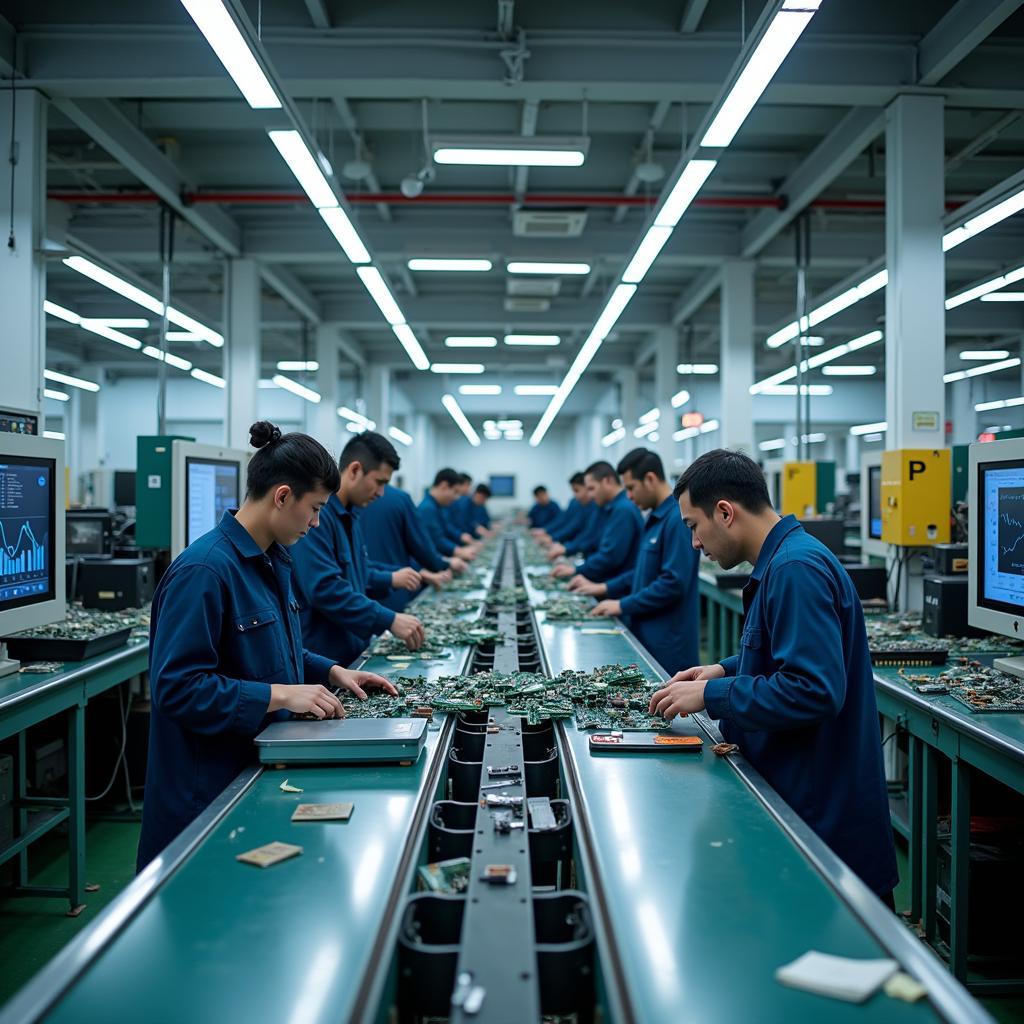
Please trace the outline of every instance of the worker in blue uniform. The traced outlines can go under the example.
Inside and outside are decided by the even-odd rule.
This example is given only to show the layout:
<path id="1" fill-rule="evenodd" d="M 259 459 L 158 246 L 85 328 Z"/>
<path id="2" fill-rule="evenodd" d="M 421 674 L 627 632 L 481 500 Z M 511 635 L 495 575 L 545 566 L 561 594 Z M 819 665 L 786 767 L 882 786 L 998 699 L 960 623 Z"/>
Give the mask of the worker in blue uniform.
<path id="1" fill-rule="evenodd" d="M 561 511 L 560 506 L 551 497 L 545 485 L 538 485 L 533 490 L 535 502 L 528 512 L 527 517 L 530 527 L 541 528 L 548 526 L 557 518 Z"/>
<path id="2" fill-rule="evenodd" d="M 457 482 L 455 486 L 455 497 L 449 506 L 442 505 L 440 511 L 442 521 L 444 525 L 444 534 L 446 539 L 457 545 L 474 546 L 477 538 L 463 521 L 463 517 L 459 503 L 463 498 L 467 498 L 472 481 L 470 475 L 459 471 Z"/>
<path id="3" fill-rule="evenodd" d="M 547 539 L 541 534 L 540 542 L 547 550 L 547 558 L 552 561 L 563 555 L 577 553 L 586 555 L 592 553 L 600 543 L 603 524 L 602 511 L 591 498 L 586 486 L 584 473 L 578 471 L 569 480 L 574 495 L 573 500 L 577 503 L 575 516 L 568 520 L 565 513 L 547 530 Z"/>
<path id="4" fill-rule="evenodd" d="M 439 553 L 421 521 L 412 498 L 404 491 L 388 483 L 379 498 L 366 507 L 360 518 L 363 533 L 369 556 L 374 562 L 386 568 L 398 569 L 408 564 L 417 569 L 423 582 L 438 589 L 450 582 L 453 573 L 462 573 L 467 567 L 467 562 L 457 557 L 445 558 Z M 401 611 L 409 602 L 413 595 L 404 590 L 393 590 L 391 594 L 381 599 L 382 604 L 395 611 Z"/>
<path id="5" fill-rule="evenodd" d="M 395 569 L 370 560 L 360 523 L 362 510 L 379 498 L 401 460 L 388 438 L 368 430 L 350 438 L 339 458 L 340 484 L 321 512 L 319 528 L 293 546 L 291 553 L 295 567 L 294 581 L 304 640 L 310 647 L 344 665 L 350 664 L 366 647 L 371 637 L 388 630 L 414 651 L 424 645 L 424 627 L 417 617 L 384 606 L 377 598 L 386 597 L 393 589 L 416 593 L 423 583 L 419 571 L 407 565 Z"/>
<path id="6" fill-rule="evenodd" d="M 744 756 L 822 839 L 890 908 L 897 874 L 872 670 L 861 603 L 850 577 L 832 553 L 804 530 L 792 515 L 780 518 L 771 505 L 762 471 L 747 455 L 718 449 L 698 457 L 681 476 L 673 491 L 684 523 L 692 530 L 692 546 L 727 569 L 747 560 L 755 566 L 742 595 L 745 613 L 739 653 L 718 664 L 692 667 L 678 673 L 651 698 L 650 711 L 670 718 L 701 711 L 718 720 L 725 739 L 738 744 Z"/>
<path id="7" fill-rule="evenodd" d="M 554 577 L 570 577 L 574 580 L 579 577 L 592 582 L 604 582 L 632 569 L 636 560 L 643 520 L 638 508 L 630 501 L 614 468 L 606 460 L 593 463 L 583 474 L 592 501 L 601 509 L 600 538 L 595 548 L 584 547 L 585 559 L 574 567 L 569 563 L 558 564 L 551 570 Z"/>
<path id="8" fill-rule="evenodd" d="M 435 475 L 434 481 L 418 507 L 418 514 L 437 552 L 444 558 L 457 557 L 467 562 L 475 559 L 478 549 L 472 544 L 462 543 L 450 535 L 445 512 L 459 495 L 459 474 L 453 469 L 446 467 L 439 470 Z"/>
<path id="9" fill-rule="evenodd" d="M 580 526 L 583 506 L 580 499 L 587 496 L 582 472 L 576 472 L 569 479 L 570 488 L 573 496 L 565 508 L 545 527 L 533 527 L 530 532 L 542 546 L 548 546 L 553 542 L 573 535 Z"/>
<path id="10" fill-rule="evenodd" d="M 591 613 L 596 616 L 621 617 L 641 643 L 670 675 L 699 662 L 699 603 L 698 580 L 699 556 L 683 523 L 660 457 L 646 448 L 637 448 L 628 453 L 617 466 L 628 496 L 640 510 L 648 513 L 644 523 L 635 567 L 603 583 L 581 579 L 570 585 L 570 589 L 601 599 Z"/>
<path id="11" fill-rule="evenodd" d="M 492 535 L 491 520 L 486 504 L 491 495 L 491 488 L 487 485 L 482 483 L 477 485 L 472 494 L 465 493 L 456 499 L 451 508 L 452 519 L 463 532 L 474 538 L 484 538 Z"/>
<path id="12" fill-rule="evenodd" d="M 250 427 L 251 444 L 257 449 L 248 466 L 246 496 L 241 508 L 225 512 L 218 526 L 191 544 L 170 566 L 157 588 L 151 611 L 149 672 L 152 704 L 143 819 L 137 862 L 140 870 L 197 817 L 247 765 L 255 763 L 254 737 L 271 721 L 295 713 L 331 719 L 345 714 L 332 688 L 345 689 L 365 699 L 364 687 L 379 687 L 395 695 L 393 684 L 376 674 L 351 671 L 319 653 L 304 648 L 292 582 L 292 561 L 286 549 L 318 524 L 320 512 L 339 483 L 338 465 L 320 443 L 302 433 L 285 434 L 264 420 Z"/>

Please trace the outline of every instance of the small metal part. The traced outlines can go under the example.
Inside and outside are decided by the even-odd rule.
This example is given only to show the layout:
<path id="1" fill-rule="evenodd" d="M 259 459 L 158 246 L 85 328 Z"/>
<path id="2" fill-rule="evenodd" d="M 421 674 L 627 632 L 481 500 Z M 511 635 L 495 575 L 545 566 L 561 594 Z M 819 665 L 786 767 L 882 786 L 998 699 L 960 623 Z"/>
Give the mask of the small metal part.
<path id="1" fill-rule="evenodd" d="M 502 811 L 495 814 L 493 818 L 494 831 L 499 834 L 509 834 L 514 830 L 520 830 L 524 829 L 524 822 L 513 820 L 511 812 L 507 811 Z"/>
<path id="2" fill-rule="evenodd" d="M 492 783 L 484 784 L 480 787 L 481 791 L 486 790 L 502 788 L 515 785 L 522 785 L 522 781 L 521 777 L 517 777 Z"/>
<path id="3" fill-rule="evenodd" d="M 531 824 L 534 830 L 543 831 L 557 828 L 557 823 L 550 803 L 550 799 L 546 797 L 535 797 L 527 800 Z"/>
<path id="4" fill-rule="evenodd" d="M 517 879 L 517 873 L 514 865 L 506 864 L 490 864 L 485 866 L 483 874 L 480 876 L 480 880 L 489 884 L 496 885 L 514 885 Z"/>
<path id="5" fill-rule="evenodd" d="M 487 770 L 489 777 L 512 775 L 521 775 L 522 771 L 519 765 L 515 764 L 510 764 L 505 766 L 487 766 Z"/>

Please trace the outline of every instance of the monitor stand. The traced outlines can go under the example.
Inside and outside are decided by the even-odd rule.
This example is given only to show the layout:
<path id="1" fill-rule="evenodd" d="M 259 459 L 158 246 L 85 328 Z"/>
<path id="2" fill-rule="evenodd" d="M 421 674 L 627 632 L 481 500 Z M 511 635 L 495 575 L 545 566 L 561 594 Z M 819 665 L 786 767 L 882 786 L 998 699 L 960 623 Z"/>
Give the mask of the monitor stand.
<path id="1" fill-rule="evenodd" d="M 997 670 L 1018 678 L 1024 679 L 1024 657 L 1015 657 L 1013 658 L 1003 658 L 995 659 L 992 666 Z"/>
<path id="2" fill-rule="evenodd" d="M 0 677 L 16 673 L 20 670 L 20 661 L 9 657 L 7 644 L 0 640 Z"/>

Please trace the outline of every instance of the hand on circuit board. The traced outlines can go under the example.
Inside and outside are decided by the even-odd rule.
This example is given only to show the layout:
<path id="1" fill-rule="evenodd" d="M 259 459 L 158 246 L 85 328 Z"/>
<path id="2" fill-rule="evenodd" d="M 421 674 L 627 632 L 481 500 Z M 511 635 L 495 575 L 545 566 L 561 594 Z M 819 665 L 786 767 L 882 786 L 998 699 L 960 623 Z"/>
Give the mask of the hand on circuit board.
<path id="1" fill-rule="evenodd" d="M 575 575 L 575 571 L 572 565 L 565 563 L 560 563 L 551 570 L 551 575 L 557 578 L 568 578 Z"/>
<path id="2" fill-rule="evenodd" d="M 592 581 L 581 575 L 577 575 L 570 579 L 568 590 L 587 596 L 601 598 L 607 594 L 607 585 L 604 583 L 597 583 Z"/>
<path id="3" fill-rule="evenodd" d="M 409 591 L 417 591 L 421 585 L 421 574 L 416 570 L 411 567 L 407 566 L 395 571 L 391 575 L 391 585 L 392 589 L 401 589 Z"/>
<path id="4" fill-rule="evenodd" d="M 423 624 L 419 619 L 412 615 L 404 613 L 396 613 L 389 629 L 393 635 L 404 641 L 409 650 L 417 650 L 422 647 L 425 640 L 425 633 Z"/>
<path id="5" fill-rule="evenodd" d="M 599 602 L 592 610 L 590 615 L 600 617 L 617 617 L 621 615 L 621 604 L 619 600 L 613 599 L 606 599 Z"/>
<path id="6" fill-rule="evenodd" d="M 337 697 L 325 686 L 317 684 L 312 685 L 298 684 L 272 684 L 268 711 L 272 712 L 284 709 L 299 715 L 308 715 L 320 719 L 346 717 L 343 708 Z"/>
<path id="7" fill-rule="evenodd" d="M 357 671 L 346 669 L 339 665 L 335 665 L 330 670 L 329 681 L 332 685 L 346 689 L 362 700 L 368 699 L 364 688 L 378 688 L 393 696 L 398 696 L 398 691 L 392 683 L 383 677 L 374 673 L 365 671 Z M 336 717 L 343 717 L 343 711 Z M 339 711 L 342 706 L 338 703 Z"/>
<path id="8" fill-rule="evenodd" d="M 651 698 L 649 709 L 650 714 L 657 714 L 669 721 L 677 715 L 685 716 L 705 709 L 704 691 L 707 680 L 725 676 L 725 670 L 720 664 L 696 666 L 675 674 L 665 686 L 655 692 Z"/>
<path id="9" fill-rule="evenodd" d="M 440 589 L 444 586 L 451 583 L 453 577 L 451 570 L 447 569 L 440 572 L 432 572 L 428 570 L 421 570 L 419 574 L 423 581 L 433 587 L 435 590 Z"/>

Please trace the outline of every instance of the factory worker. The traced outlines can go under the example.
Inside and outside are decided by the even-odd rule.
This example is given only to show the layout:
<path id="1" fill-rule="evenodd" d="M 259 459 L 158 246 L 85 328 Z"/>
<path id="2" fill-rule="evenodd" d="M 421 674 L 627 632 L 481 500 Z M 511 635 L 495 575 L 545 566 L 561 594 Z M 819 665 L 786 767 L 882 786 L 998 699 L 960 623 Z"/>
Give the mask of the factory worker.
<path id="1" fill-rule="evenodd" d="M 527 517 L 530 526 L 534 528 L 543 528 L 553 523 L 562 512 L 558 503 L 552 500 L 546 486 L 538 485 L 533 491 L 535 502 L 528 512 Z"/>
<path id="2" fill-rule="evenodd" d="M 462 543 L 461 539 L 451 534 L 446 511 L 460 494 L 460 476 L 455 470 L 446 467 L 439 470 L 436 474 L 432 485 L 418 507 L 420 518 L 438 553 L 444 558 L 456 557 L 469 562 L 476 556 L 477 546 L 467 543 Z"/>

